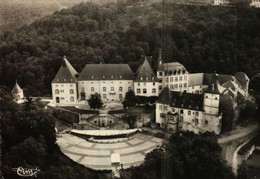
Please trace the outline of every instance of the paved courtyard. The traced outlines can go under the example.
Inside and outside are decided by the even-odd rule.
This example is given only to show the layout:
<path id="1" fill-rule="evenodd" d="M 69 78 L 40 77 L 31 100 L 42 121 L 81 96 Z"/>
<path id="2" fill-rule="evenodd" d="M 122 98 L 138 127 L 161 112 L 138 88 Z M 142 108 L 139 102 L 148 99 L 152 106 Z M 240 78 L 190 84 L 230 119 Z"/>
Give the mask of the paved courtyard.
<path id="1" fill-rule="evenodd" d="M 63 134 L 57 137 L 57 144 L 59 145 L 62 152 L 71 159 L 87 167 L 98 170 L 111 169 L 111 164 L 110 157 L 112 153 L 119 153 L 121 157 L 121 162 L 124 168 L 127 168 L 133 165 L 139 165 L 144 161 L 145 155 L 158 146 L 162 144 L 163 140 L 162 139 L 147 135 L 138 133 L 128 140 L 123 142 L 110 144 L 93 143 L 79 137 L 69 134 Z"/>

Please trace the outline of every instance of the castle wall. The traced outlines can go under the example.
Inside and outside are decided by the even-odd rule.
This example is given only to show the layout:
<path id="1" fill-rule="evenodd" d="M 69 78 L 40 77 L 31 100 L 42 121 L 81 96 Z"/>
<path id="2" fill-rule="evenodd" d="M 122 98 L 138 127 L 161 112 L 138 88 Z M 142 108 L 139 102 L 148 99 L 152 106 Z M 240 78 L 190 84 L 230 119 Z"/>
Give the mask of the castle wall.
<path id="1" fill-rule="evenodd" d="M 153 96 L 158 96 L 159 94 L 158 82 L 134 82 L 134 91 L 136 96 L 144 96 L 148 97 Z M 144 94 L 144 89 L 147 92 L 145 93 Z"/>
<path id="2" fill-rule="evenodd" d="M 78 90 L 79 100 L 83 100 L 82 97 L 81 92 L 85 91 L 85 100 L 89 99 L 90 95 L 93 94 L 97 93 L 100 94 L 103 101 L 123 101 L 124 98 L 127 91 L 134 88 L 132 80 L 113 80 L 115 81 L 109 80 L 102 80 L 100 81 L 78 81 Z"/>
<path id="3" fill-rule="evenodd" d="M 57 105 L 66 105 L 77 104 L 77 87 L 76 83 L 52 83 L 52 91 L 53 103 Z"/>

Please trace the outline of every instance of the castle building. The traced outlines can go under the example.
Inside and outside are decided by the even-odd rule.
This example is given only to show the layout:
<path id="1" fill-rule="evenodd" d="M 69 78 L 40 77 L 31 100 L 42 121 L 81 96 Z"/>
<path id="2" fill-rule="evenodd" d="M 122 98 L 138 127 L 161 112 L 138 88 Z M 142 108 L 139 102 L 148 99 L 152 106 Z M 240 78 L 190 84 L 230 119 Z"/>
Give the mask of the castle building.
<path id="1" fill-rule="evenodd" d="M 157 96 L 159 95 L 158 84 L 158 79 L 152 69 L 146 57 L 143 63 L 138 69 L 136 73 L 136 77 L 134 83 L 134 91 L 137 97 L 138 96 L 144 96 L 148 97 L 153 96 Z"/>
<path id="2" fill-rule="evenodd" d="M 64 55 L 63 62 L 63 63 L 60 68 L 54 79 L 52 81 L 52 91 L 53 103 L 56 105 L 67 105 L 76 104 L 77 102 L 77 75 L 78 73 L 68 61 Z"/>
<path id="3" fill-rule="evenodd" d="M 16 79 L 16 81 L 15 86 L 13 88 L 11 92 L 14 99 L 15 100 L 17 101 L 23 99 L 24 98 L 24 94 L 22 89 L 18 84 Z"/>
<path id="4" fill-rule="evenodd" d="M 214 132 L 219 135 L 221 128 L 221 121 L 222 117 L 219 111 L 219 103 L 220 99 L 219 88 L 222 88 L 218 84 L 217 78 L 214 78 L 211 85 L 205 90 L 205 93 L 201 94 L 172 91 L 167 87 L 164 88 L 158 99 L 156 103 L 156 122 L 161 128 L 165 128 L 169 131 L 173 132 L 182 131 L 192 131 L 196 133 L 208 131 Z"/>
<path id="5" fill-rule="evenodd" d="M 252 0 L 252 2 L 250 4 L 251 8 L 252 7 L 260 8 L 260 0 Z"/>
<path id="6" fill-rule="evenodd" d="M 100 94 L 103 101 L 122 101 L 124 98 L 127 91 L 134 89 L 134 75 L 131 69 L 128 64 L 87 64 L 81 73 L 78 78 L 78 92 L 79 100 L 87 100 L 91 94 L 97 93 Z"/>
<path id="7" fill-rule="evenodd" d="M 161 92 L 164 87 L 168 87 L 171 91 L 180 91 L 187 92 L 188 90 L 189 73 L 188 72 L 184 66 L 178 62 L 167 63 L 163 63 L 162 60 L 161 55 L 161 51 L 159 54 L 158 62 L 159 60 L 157 71 L 157 77 L 159 80 L 159 91 Z"/>

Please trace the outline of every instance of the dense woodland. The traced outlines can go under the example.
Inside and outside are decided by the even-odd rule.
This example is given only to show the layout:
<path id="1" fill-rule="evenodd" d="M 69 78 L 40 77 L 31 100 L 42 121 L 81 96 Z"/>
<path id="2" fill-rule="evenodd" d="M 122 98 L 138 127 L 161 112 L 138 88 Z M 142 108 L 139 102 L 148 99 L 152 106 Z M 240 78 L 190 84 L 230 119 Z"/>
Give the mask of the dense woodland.
<path id="1" fill-rule="evenodd" d="M 61 65 L 63 54 L 80 73 L 86 63 L 128 63 L 135 72 L 143 59 L 143 55 L 152 56 L 151 63 L 155 69 L 159 49 L 163 48 L 163 61 L 180 61 L 191 72 L 215 72 L 229 74 L 233 74 L 238 71 L 245 71 L 250 78 L 259 71 L 260 51 L 260 10 L 253 8 L 241 7 L 188 6 L 169 3 L 155 3 L 145 2 L 141 4 L 125 3 L 109 3 L 101 6 L 91 3 L 83 3 L 68 9 L 64 9 L 49 16 L 36 21 L 30 25 L 26 25 L 14 32 L 5 32 L 0 38 L 0 84 L 12 88 L 16 78 L 27 94 L 34 96 L 50 95 L 50 84 Z"/>

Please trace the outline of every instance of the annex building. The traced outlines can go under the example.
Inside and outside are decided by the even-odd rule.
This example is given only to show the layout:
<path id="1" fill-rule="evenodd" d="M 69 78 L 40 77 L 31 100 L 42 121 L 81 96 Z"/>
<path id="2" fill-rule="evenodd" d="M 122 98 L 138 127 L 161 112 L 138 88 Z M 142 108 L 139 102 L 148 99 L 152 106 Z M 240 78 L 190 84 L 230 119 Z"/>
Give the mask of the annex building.
<path id="1" fill-rule="evenodd" d="M 158 97 L 156 104 L 156 123 L 161 127 L 173 132 L 180 130 L 185 130 L 194 131 L 195 133 L 207 131 L 213 131 L 220 134 L 222 115 L 219 110 L 220 100 L 223 96 L 233 99 L 234 102 L 237 97 L 248 98 L 248 93 L 249 79 L 246 74 L 242 72 L 238 72 L 234 75 L 226 75 L 214 73 L 213 74 L 203 73 L 189 73 L 185 67 L 178 62 L 164 63 L 159 54 L 157 70 L 153 71 L 146 57 L 143 62 L 135 73 L 131 69 L 128 64 L 86 64 L 81 73 L 78 73 L 64 56 L 63 62 L 58 72 L 52 82 L 52 94 L 54 106 L 75 106 L 79 104 L 86 104 L 91 94 L 99 93 L 103 102 L 110 102 L 112 101 L 120 103 L 124 100 L 125 95 L 129 90 L 133 90 L 136 96 L 153 97 Z"/>

